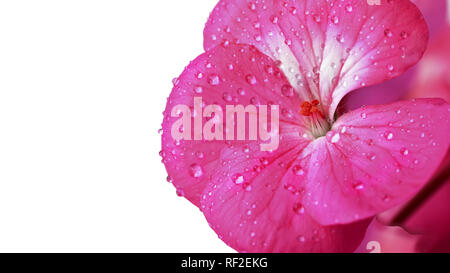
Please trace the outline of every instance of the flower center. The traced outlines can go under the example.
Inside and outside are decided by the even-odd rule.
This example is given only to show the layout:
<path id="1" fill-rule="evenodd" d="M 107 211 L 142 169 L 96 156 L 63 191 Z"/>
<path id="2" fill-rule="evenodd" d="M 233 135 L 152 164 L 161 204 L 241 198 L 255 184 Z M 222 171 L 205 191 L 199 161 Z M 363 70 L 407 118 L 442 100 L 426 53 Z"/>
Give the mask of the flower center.
<path id="1" fill-rule="evenodd" d="M 317 138 L 327 135 L 326 134 L 331 128 L 330 124 L 327 120 L 321 109 L 320 104 L 318 100 L 314 100 L 311 102 L 306 101 L 301 104 L 300 114 L 304 116 L 308 119 L 311 130 L 312 135 Z"/>

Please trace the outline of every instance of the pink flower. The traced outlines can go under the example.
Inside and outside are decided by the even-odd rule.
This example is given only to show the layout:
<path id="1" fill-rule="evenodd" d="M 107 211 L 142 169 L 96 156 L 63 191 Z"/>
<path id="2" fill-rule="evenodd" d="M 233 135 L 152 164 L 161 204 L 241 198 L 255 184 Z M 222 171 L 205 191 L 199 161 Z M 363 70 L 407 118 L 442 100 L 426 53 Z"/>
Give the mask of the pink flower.
<path id="1" fill-rule="evenodd" d="M 222 0 L 213 11 L 204 31 L 206 52 L 193 61 L 176 81 L 164 114 L 162 144 L 162 157 L 170 178 L 179 193 L 201 208 L 211 226 L 227 244 L 241 252 L 353 252 L 361 241 L 371 217 L 405 201 L 419 191 L 438 166 L 449 146 L 450 112 L 449 104 L 440 99 L 423 99 L 361 108 L 340 116 L 335 111 L 344 96 L 359 87 L 373 85 L 400 75 L 420 59 L 427 45 L 428 31 L 420 11 L 408 0 L 383 0 L 379 6 L 370 6 L 362 0 L 294 0 L 290 1 L 268 0 L 264 1 Z M 194 109 L 194 97 L 201 96 L 204 104 L 229 105 L 280 105 L 279 148 L 271 152 L 260 151 L 261 141 L 181 140 L 175 141 L 170 133 L 179 118 L 171 115 L 174 107 L 181 104 Z M 197 118 L 200 113 L 193 111 L 192 115 Z"/>

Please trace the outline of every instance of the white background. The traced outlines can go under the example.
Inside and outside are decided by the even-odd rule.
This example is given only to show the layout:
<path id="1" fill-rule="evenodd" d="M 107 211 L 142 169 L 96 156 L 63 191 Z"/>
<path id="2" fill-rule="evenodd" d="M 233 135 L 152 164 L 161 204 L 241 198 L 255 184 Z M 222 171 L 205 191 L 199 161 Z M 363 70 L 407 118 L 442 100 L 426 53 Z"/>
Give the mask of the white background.
<path id="1" fill-rule="evenodd" d="M 17 1 L 0 1 L 0 252 L 83 252 L 232 252 L 209 227 L 200 211 L 184 199 L 176 196 L 174 187 L 165 181 L 167 175 L 158 154 L 161 144 L 158 132 L 162 119 L 162 112 L 172 87 L 171 80 L 180 74 L 188 63 L 202 52 L 203 28 L 209 14 L 215 4 L 216 0 L 187 0 L 141 1 L 87 0 Z"/>

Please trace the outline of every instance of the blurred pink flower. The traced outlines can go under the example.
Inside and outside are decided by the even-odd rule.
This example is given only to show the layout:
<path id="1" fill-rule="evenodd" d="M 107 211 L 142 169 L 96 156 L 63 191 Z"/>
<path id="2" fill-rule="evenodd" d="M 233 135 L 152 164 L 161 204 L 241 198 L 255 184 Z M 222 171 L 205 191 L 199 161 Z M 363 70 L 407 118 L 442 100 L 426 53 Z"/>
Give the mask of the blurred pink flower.
<path id="1" fill-rule="evenodd" d="M 419 235 L 414 235 L 409 233 L 400 227 L 396 227 L 386 226 L 374 219 L 368 228 L 366 235 L 361 244 L 355 252 L 358 253 L 417 253 L 416 246 L 422 237 Z"/>

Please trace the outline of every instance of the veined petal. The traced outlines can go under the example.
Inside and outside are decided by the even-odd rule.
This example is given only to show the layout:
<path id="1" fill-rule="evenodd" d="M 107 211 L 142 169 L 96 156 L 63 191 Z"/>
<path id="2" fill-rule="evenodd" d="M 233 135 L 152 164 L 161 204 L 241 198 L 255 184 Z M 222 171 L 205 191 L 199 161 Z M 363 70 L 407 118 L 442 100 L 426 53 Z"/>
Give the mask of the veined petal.
<path id="1" fill-rule="evenodd" d="M 406 201 L 419 191 L 425 183 L 429 180 L 447 152 L 450 138 L 450 105 L 441 99 L 420 99 L 412 101 L 362 108 L 340 117 L 326 137 L 318 139 L 303 150 L 293 167 L 305 170 L 302 176 L 296 176 L 291 172 L 283 179 L 304 189 L 302 202 L 307 212 L 322 225 L 347 223 L 373 216 Z"/>
<path id="2" fill-rule="evenodd" d="M 301 202 L 300 195 L 293 185 L 283 184 L 283 179 L 286 175 L 291 164 L 307 144 L 303 144 L 272 154 L 260 153 L 255 147 L 251 153 L 247 153 L 235 148 L 224 149 L 220 159 L 222 163 L 203 193 L 201 207 L 210 225 L 225 243 L 240 252 L 353 252 L 362 240 L 370 220 L 355 223 L 348 225 L 329 226 L 325 227 L 316 222 L 305 210 Z M 300 174 L 302 169 L 294 170 Z"/>
<path id="3" fill-rule="evenodd" d="M 334 120 L 334 113 L 341 99 L 348 93 L 357 88 L 382 82 L 397 76 L 416 63 L 424 53 L 428 39 L 428 28 L 418 8 L 408 0 L 381 0 L 381 5 L 368 5 L 367 1 L 357 0 L 262 0 L 258 1 L 222 0 L 215 8 L 209 19 L 204 32 L 205 38 L 204 47 L 208 50 L 220 44 L 226 44 L 231 41 L 254 45 L 265 54 L 280 62 L 280 66 L 291 84 L 295 88 L 301 100 L 319 99 L 330 120 Z"/>
<path id="4" fill-rule="evenodd" d="M 450 44 L 450 29 L 447 25 L 446 21 L 447 15 L 447 0 L 412 0 L 423 13 L 430 30 L 430 42 L 424 56 L 416 66 L 398 77 L 380 84 L 362 88 L 348 94 L 341 103 L 338 110 L 348 111 L 356 109 L 364 105 L 387 104 L 398 100 L 402 98 L 427 97 L 431 98 L 436 97 L 440 97 L 450 101 L 450 79 L 447 72 L 450 70 L 450 56 L 449 52 Z"/>

